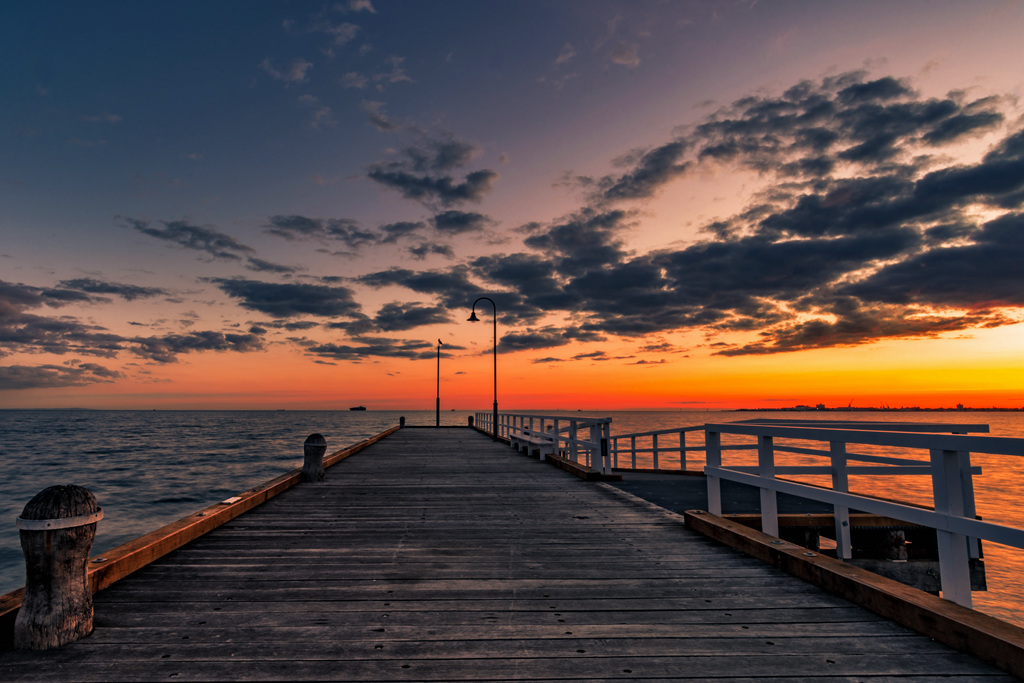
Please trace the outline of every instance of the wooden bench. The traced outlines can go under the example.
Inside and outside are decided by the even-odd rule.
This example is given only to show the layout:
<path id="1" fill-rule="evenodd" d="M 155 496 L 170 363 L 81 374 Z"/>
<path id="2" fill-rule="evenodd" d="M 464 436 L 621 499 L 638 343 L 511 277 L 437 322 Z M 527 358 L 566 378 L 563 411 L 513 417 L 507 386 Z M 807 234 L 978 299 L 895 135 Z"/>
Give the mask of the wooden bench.
<path id="1" fill-rule="evenodd" d="M 538 457 L 542 462 L 546 456 L 554 455 L 555 451 L 554 444 L 550 438 L 543 436 L 543 432 L 528 429 L 519 431 L 510 435 L 510 442 L 514 450 Z"/>

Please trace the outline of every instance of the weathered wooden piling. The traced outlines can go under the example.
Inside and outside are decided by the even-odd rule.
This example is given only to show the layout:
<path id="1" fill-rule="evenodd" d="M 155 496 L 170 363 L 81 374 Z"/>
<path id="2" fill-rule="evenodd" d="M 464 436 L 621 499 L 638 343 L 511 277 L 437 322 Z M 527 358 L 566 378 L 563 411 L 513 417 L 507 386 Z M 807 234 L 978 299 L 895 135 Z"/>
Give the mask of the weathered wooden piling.
<path id="1" fill-rule="evenodd" d="M 322 482 L 325 477 L 325 471 L 323 463 L 323 459 L 327 449 L 327 443 L 325 437 L 318 433 L 315 433 L 308 436 L 304 443 L 304 462 L 301 477 L 301 481 L 306 482 Z"/>
<path id="2" fill-rule="evenodd" d="M 405 427 L 406 419 L 403 415 L 399 419 L 399 425 L 400 429 Z"/>
<path id="3" fill-rule="evenodd" d="M 93 606 L 92 593 L 86 579 L 88 558 L 95 536 L 97 523 L 103 516 L 95 497 L 88 489 L 74 485 L 57 485 L 42 490 L 27 503 L 17 521 L 26 565 L 26 584 L 20 610 L 15 621 L 14 646 L 20 649 L 47 650 L 84 637 L 93 631 Z"/>

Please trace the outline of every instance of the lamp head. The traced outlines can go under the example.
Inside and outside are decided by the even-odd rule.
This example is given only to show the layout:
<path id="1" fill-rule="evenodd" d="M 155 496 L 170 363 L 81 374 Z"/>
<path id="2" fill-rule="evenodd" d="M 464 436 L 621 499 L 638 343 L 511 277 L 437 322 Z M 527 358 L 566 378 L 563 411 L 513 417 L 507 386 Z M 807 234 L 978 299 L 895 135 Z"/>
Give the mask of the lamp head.
<path id="1" fill-rule="evenodd" d="M 474 309 L 471 314 L 470 318 L 468 318 L 468 321 L 473 322 L 479 321 L 479 318 L 476 316 L 475 309 Z"/>

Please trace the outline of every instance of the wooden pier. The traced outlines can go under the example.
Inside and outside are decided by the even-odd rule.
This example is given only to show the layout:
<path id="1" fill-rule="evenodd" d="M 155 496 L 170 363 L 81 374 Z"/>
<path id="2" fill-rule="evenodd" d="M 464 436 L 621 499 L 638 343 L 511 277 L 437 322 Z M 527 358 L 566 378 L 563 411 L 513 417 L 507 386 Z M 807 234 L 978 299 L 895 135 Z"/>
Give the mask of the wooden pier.
<path id="1" fill-rule="evenodd" d="M 724 680 L 832 678 L 836 680 L 905 679 L 1016 680 L 1011 676 L 686 528 L 680 518 L 604 484 L 585 481 L 466 428 L 404 428 L 328 469 L 324 483 L 301 483 L 95 594 L 95 631 L 84 639 L 47 652 L 7 651 L 0 653 L 0 680 L 154 680 L 488 680 Z"/>

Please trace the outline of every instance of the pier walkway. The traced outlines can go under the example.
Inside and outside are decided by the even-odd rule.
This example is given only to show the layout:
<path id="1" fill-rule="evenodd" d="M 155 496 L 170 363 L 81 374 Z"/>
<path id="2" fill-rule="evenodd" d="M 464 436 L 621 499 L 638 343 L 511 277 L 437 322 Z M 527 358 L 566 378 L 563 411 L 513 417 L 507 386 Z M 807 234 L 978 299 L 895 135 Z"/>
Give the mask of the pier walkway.
<path id="1" fill-rule="evenodd" d="M 1016 680 L 1011 676 L 684 528 L 681 518 L 603 483 L 587 482 L 466 428 L 405 428 L 330 468 L 325 483 L 298 485 L 95 595 L 95 631 L 90 637 L 49 652 L 0 652 L 0 680 L 361 680 L 726 680 L 830 678 L 834 680 Z"/>

